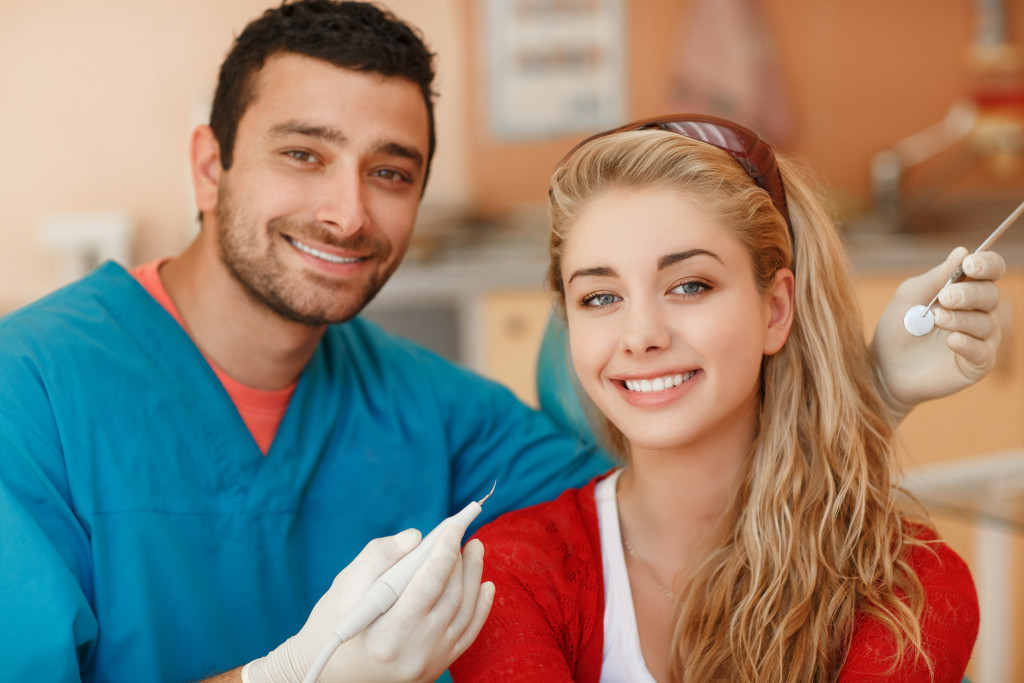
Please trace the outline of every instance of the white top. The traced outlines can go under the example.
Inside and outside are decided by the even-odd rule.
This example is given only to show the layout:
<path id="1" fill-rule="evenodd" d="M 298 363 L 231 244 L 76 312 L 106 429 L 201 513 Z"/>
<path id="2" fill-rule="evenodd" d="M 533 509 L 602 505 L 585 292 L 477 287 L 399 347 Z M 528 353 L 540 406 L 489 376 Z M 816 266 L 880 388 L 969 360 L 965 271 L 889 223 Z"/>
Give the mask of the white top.
<path id="1" fill-rule="evenodd" d="M 617 469 L 614 473 L 597 483 L 595 489 L 595 498 L 600 534 L 605 595 L 603 656 L 600 681 L 604 683 L 656 683 L 644 661 L 638 633 L 633 601 L 626 567 L 620 528 L 616 492 L 617 480 L 623 470 Z"/>

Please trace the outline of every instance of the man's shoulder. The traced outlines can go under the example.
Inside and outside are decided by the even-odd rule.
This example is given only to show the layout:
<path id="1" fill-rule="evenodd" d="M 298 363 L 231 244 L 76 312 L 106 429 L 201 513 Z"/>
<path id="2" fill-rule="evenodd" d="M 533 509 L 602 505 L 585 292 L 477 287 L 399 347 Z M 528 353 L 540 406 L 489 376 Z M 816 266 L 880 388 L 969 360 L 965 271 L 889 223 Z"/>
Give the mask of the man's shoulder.
<path id="1" fill-rule="evenodd" d="M 346 322 L 329 326 L 321 342 L 321 350 L 334 362 L 351 365 L 363 374 L 370 374 L 378 376 L 413 377 L 420 383 L 429 381 L 431 377 L 443 377 L 445 381 L 457 384 L 487 382 L 483 377 L 460 365 L 417 343 L 388 331 L 373 321 L 358 316 Z"/>
<path id="2" fill-rule="evenodd" d="M 7 314 L 0 318 L 0 327 L 6 337 L 23 330 L 38 332 L 40 327 L 59 326 L 67 333 L 73 332 L 72 326 L 87 325 L 91 322 L 101 322 L 104 317 L 101 312 L 109 310 L 111 306 L 126 305 L 130 299 L 128 288 L 123 286 L 132 282 L 131 276 L 120 266 L 111 262 L 103 265 L 84 277 L 59 288 L 32 302 Z"/>
<path id="3" fill-rule="evenodd" d="M 388 331 L 375 322 L 361 316 L 357 316 L 346 322 L 332 325 L 327 328 L 324 338 L 328 343 L 333 341 L 349 347 L 362 347 L 370 351 L 436 356 L 433 352 L 418 344 Z"/>
<path id="4" fill-rule="evenodd" d="M 142 347 L 153 346 L 167 338 L 173 321 L 121 266 L 108 262 L 90 274 L 0 318 L 0 362 L 7 364 L 13 362 L 21 366 L 45 366 L 57 372 L 66 367 L 85 369 L 123 354 L 126 345 L 135 339 Z M 168 327 L 150 324 L 161 315 Z"/>

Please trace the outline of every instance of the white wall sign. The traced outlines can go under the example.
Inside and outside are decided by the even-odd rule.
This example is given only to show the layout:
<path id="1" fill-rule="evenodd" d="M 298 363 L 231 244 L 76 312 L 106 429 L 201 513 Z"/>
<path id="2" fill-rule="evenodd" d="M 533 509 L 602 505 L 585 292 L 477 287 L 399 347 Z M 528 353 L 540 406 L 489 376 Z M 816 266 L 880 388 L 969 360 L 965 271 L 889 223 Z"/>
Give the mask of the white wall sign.
<path id="1" fill-rule="evenodd" d="M 492 136 L 505 140 L 520 140 L 604 129 L 624 123 L 627 110 L 625 67 L 626 32 L 623 0 L 486 0 L 484 15 L 485 74 L 488 118 Z"/>

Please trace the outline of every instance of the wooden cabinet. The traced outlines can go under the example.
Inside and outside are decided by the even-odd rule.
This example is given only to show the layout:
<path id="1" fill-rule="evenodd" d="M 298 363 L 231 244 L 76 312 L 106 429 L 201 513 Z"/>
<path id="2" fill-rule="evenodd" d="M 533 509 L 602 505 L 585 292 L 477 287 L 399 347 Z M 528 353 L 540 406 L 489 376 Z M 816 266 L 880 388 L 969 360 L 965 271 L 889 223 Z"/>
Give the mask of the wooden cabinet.
<path id="1" fill-rule="evenodd" d="M 522 290 L 506 290 L 486 293 L 482 297 L 482 353 L 479 361 L 481 373 L 502 383 L 509 388 L 523 401 L 534 407 L 538 406 L 535 374 L 538 352 L 551 309 L 552 295 L 544 291 Z"/>

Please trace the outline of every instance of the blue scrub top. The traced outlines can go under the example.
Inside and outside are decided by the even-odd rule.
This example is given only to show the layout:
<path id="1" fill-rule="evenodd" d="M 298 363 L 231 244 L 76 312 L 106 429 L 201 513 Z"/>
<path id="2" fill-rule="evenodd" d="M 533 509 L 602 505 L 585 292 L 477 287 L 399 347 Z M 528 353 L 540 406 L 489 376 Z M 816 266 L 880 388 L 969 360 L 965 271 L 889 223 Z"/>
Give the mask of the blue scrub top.
<path id="1" fill-rule="evenodd" d="M 192 681 L 228 670 L 268 652 L 299 630 L 319 597 L 368 540 L 412 527 L 427 529 L 499 484 L 474 528 L 505 511 L 552 498 L 568 486 L 579 486 L 611 465 L 605 455 L 556 427 L 548 418 L 522 405 L 505 389 L 358 318 L 329 328 L 301 378 L 270 451 L 263 457 L 220 382 L 185 332 L 119 265 L 105 264 L 90 276 L 0 320 L 0 680 Z"/>

